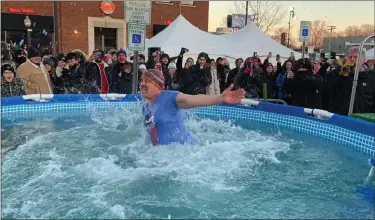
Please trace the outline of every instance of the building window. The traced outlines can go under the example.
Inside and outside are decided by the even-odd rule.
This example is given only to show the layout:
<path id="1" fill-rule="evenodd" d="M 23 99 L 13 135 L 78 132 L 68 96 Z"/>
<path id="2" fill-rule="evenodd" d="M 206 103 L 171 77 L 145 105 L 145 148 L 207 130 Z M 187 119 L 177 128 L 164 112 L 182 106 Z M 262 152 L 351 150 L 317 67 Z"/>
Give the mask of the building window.
<path id="1" fill-rule="evenodd" d="M 153 27 L 153 36 L 157 35 L 159 33 L 164 30 L 164 29 L 168 27 L 168 25 L 166 25 L 154 24 Z"/>
<path id="2" fill-rule="evenodd" d="M 193 6 L 194 5 L 194 1 L 186 0 L 181 0 L 181 5 L 186 6 Z"/>
<path id="3" fill-rule="evenodd" d="M 105 53 L 110 50 L 112 49 L 116 49 L 117 51 L 117 29 L 115 28 L 108 28 L 94 27 L 94 29 L 95 49 L 99 49 L 105 52 Z"/>

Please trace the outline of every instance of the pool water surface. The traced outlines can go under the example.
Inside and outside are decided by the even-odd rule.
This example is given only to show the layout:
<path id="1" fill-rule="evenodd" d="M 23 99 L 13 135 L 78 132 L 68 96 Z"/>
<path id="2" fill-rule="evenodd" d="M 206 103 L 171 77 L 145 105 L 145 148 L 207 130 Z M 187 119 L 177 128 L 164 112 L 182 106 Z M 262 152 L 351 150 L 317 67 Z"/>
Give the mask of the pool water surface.
<path id="1" fill-rule="evenodd" d="M 232 121 L 224 118 L 220 119 L 200 118 L 190 114 L 187 123 L 188 128 L 197 139 L 199 144 L 187 146 L 176 145 L 153 147 L 142 125 L 143 120 L 138 107 L 128 109 L 117 109 L 77 111 L 68 113 L 40 113 L 38 117 L 12 117 L 3 119 L 2 142 L 3 148 L 18 147 L 5 153 L 2 163 L 2 218 L 67 218 L 71 219 L 158 218 L 248 218 L 332 218 L 349 219 L 358 218 L 367 219 L 373 217 L 373 209 L 360 194 L 356 193 L 356 187 L 362 184 L 369 171 L 366 155 L 350 150 L 333 142 L 302 134 L 283 128 L 246 121 Z"/>

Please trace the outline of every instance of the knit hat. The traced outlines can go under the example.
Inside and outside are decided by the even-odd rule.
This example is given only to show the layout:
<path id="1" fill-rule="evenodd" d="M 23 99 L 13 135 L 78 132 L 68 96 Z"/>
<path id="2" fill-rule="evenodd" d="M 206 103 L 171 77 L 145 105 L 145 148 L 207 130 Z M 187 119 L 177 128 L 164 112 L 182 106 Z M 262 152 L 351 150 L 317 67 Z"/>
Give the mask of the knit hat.
<path id="1" fill-rule="evenodd" d="M 53 67 L 54 65 L 54 64 L 51 58 L 44 58 L 42 61 L 43 65 L 46 65 L 47 64 Z"/>
<path id="2" fill-rule="evenodd" d="M 268 62 L 266 66 L 267 69 L 270 65 L 273 69 L 273 64 L 269 62 Z"/>
<path id="3" fill-rule="evenodd" d="M 5 63 L 7 64 L 3 64 L 1 67 L 1 75 L 3 75 L 6 70 L 12 71 L 14 74 L 14 76 L 16 76 L 16 72 L 12 66 L 11 64 Z"/>
<path id="4" fill-rule="evenodd" d="M 144 64 L 140 64 L 142 65 L 139 65 L 139 69 L 143 69 L 147 70 L 146 66 Z"/>
<path id="5" fill-rule="evenodd" d="M 39 50 L 31 46 L 28 48 L 28 52 L 27 54 L 29 59 L 33 57 L 40 57 L 40 53 Z"/>
<path id="6" fill-rule="evenodd" d="M 177 69 L 177 67 L 175 63 L 169 63 L 168 68 L 169 69 Z"/>
<path id="7" fill-rule="evenodd" d="M 162 72 L 156 69 L 148 69 L 142 76 L 142 77 L 146 77 L 152 80 L 154 84 L 161 88 L 159 89 L 164 89 L 165 85 L 165 80 L 164 76 Z"/>
<path id="8" fill-rule="evenodd" d="M 117 51 L 117 56 L 121 55 L 119 54 L 125 54 L 123 55 L 127 56 L 126 51 L 121 48 Z"/>

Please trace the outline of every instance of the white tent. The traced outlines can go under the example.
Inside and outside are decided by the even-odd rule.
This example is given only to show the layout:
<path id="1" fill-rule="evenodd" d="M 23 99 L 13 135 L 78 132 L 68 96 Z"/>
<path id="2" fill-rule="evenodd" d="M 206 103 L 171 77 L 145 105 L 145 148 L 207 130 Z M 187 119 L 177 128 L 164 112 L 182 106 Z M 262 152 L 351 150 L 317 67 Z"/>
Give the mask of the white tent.
<path id="1" fill-rule="evenodd" d="M 273 56 L 279 55 L 286 58 L 290 56 L 293 51 L 277 42 L 264 33 L 256 24 L 250 22 L 249 24 L 238 31 L 231 33 L 218 36 L 222 38 L 227 42 L 230 42 L 225 46 L 233 47 L 231 48 L 236 48 L 236 53 L 237 53 L 243 56 L 251 56 L 255 52 L 262 57 L 266 57 L 271 51 Z M 302 53 L 294 52 L 294 56 L 298 59 L 298 58 L 302 57 Z"/>
<path id="2" fill-rule="evenodd" d="M 246 57 L 252 56 L 253 52 L 257 52 L 259 56 L 263 57 L 268 55 L 269 52 L 273 52 L 273 56 L 279 54 L 283 57 L 289 57 L 292 50 L 285 47 L 275 41 L 262 32 L 255 24 L 251 23 L 237 32 L 221 35 L 214 35 L 201 30 L 193 25 L 181 15 L 176 18 L 172 24 L 152 38 L 147 40 L 146 41 L 146 48 L 151 47 L 161 47 L 164 52 L 175 57 L 180 51 L 181 47 L 188 48 L 191 54 L 197 54 L 200 52 L 205 52 L 213 56 Z M 300 53 L 295 52 L 295 57 L 300 58 Z"/>
<path id="3" fill-rule="evenodd" d="M 375 59 L 375 48 L 373 48 L 369 50 L 366 52 L 366 59 Z"/>

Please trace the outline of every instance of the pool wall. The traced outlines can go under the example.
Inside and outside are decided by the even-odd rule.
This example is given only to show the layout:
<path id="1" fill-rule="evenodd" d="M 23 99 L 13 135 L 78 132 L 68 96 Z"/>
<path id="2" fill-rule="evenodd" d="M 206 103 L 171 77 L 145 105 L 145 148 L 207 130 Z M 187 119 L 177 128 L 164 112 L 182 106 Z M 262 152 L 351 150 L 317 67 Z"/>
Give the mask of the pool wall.
<path id="1" fill-rule="evenodd" d="M 197 108 L 193 111 L 199 116 L 212 116 L 248 120 L 289 128 L 289 129 L 327 139 L 374 157 L 375 139 L 374 141 L 375 128 L 375 124 L 357 119 L 334 114 L 330 119 L 324 120 L 309 116 L 304 112 L 304 108 L 269 103 L 263 102 L 259 102 L 257 106 L 251 107 L 240 105 L 219 105 L 206 108 Z M 21 97 L 14 97 L 2 98 L 2 109 L 1 107 L 2 118 L 16 116 L 19 114 L 30 114 L 42 111 L 59 111 L 57 112 L 76 110 L 83 110 L 90 106 L 100 109 L 104 109 L 112 106 L 123 107 L 134 106 L 138 100 L 142 100 L 139 95 L 127 95 L 123 98 L 109 101 L 104 99 L 99 95 L 54 95 L 52 99 L 47 102 L 40 102 L 26 101 Z"/>

